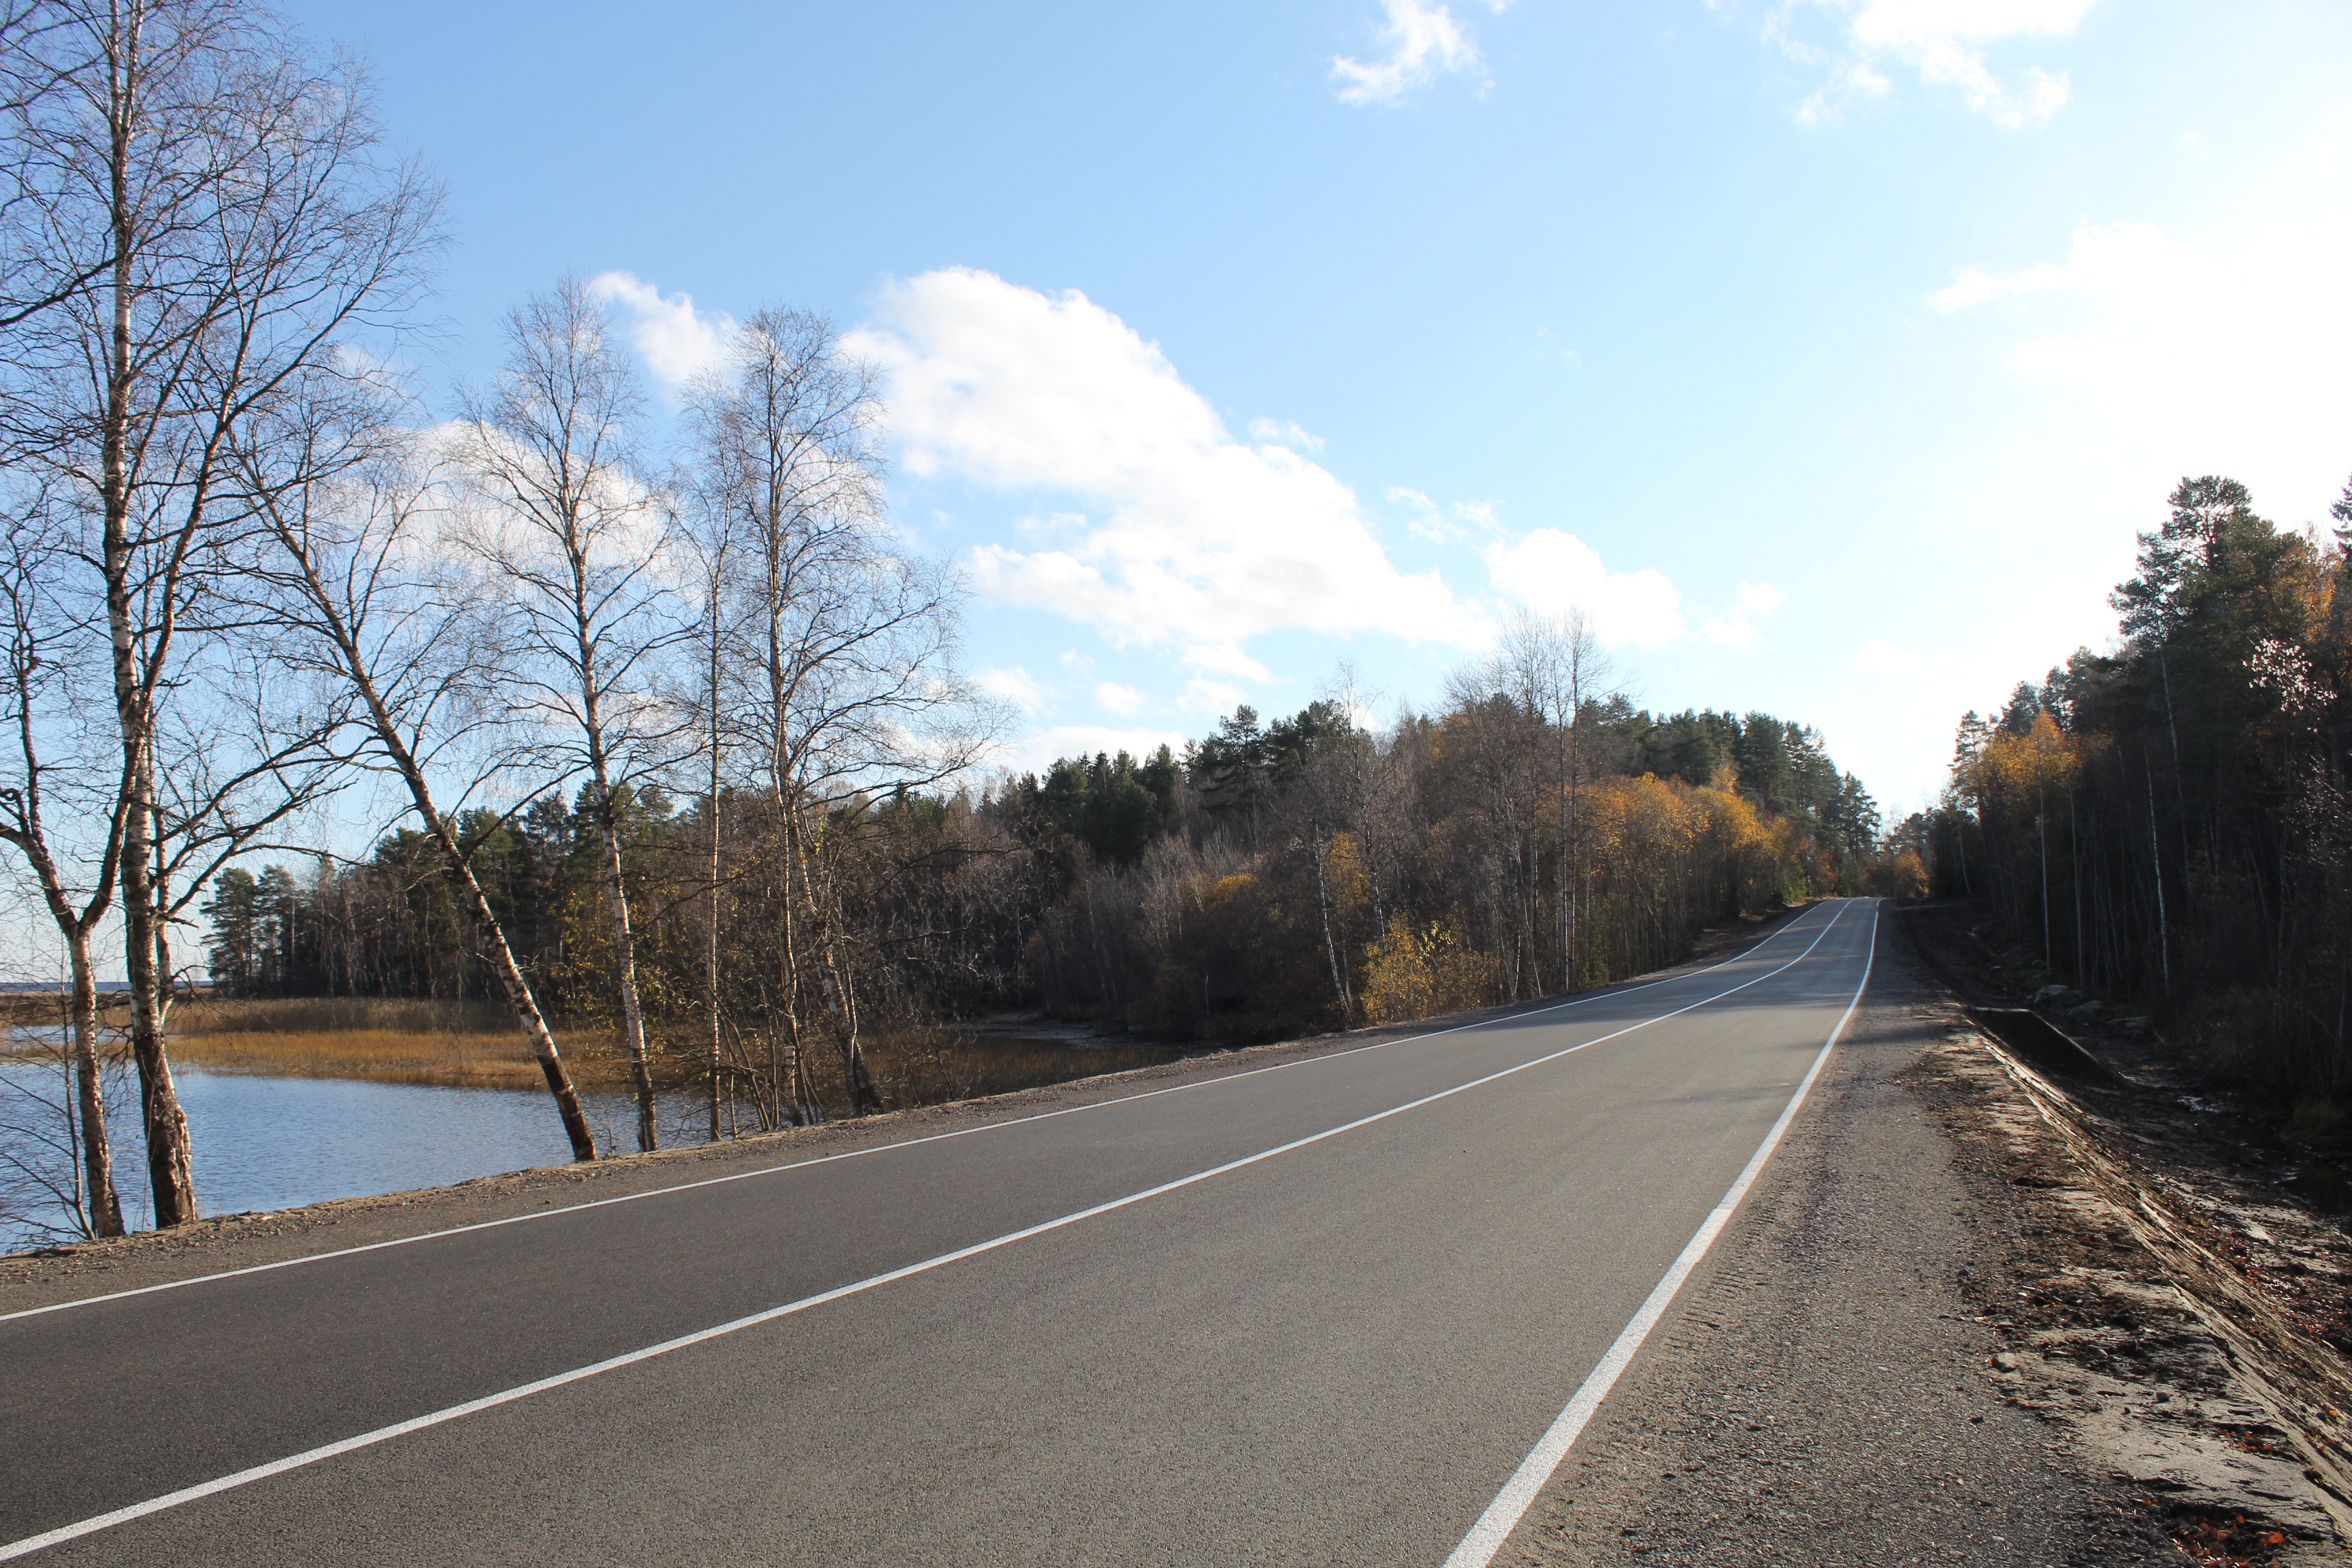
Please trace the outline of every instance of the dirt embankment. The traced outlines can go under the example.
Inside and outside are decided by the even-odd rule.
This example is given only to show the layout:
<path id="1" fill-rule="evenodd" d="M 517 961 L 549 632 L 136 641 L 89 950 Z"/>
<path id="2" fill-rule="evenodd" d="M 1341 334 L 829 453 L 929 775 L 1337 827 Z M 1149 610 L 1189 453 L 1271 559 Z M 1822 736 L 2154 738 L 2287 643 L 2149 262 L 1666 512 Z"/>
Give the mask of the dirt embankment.
<path id="1" fill-rule="evenodd" d="M 2045 1003 L 2039 1024 L 2019 1017 L 2025 1002 L 1977 910 L 1964 905 L 1918 907 L 1889 914 L 1957 996 L 1946 1038 L 1920 1057 L 1915 1080 L 1969 1157 L 2010 1188 L 2021 1213 L 2006 1254 L 1978 1278 L 1972 1293 L 1998 1340 L 1987 1369 L 2011 1402 L 2064 1428 L 2090 1460 L 2168 1519 L 2174 1538 L 2193 1559 L 2216 1564 L 2340 1561 L 2352 1551 L 2352 1250 L 2345 1222 L 2343 1177 L 2200 1075 L 2185 1053 L 2137 1022 L 2051 1015 L 2065 999 Z"/>

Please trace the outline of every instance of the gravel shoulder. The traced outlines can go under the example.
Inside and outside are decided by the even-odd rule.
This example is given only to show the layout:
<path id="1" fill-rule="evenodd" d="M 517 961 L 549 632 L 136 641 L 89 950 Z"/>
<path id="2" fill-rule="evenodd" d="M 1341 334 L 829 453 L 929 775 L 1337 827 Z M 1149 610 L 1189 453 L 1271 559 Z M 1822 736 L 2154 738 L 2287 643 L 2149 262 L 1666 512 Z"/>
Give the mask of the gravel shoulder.
<path id="1" fill-rule="evenodd" d="M 2352 1367 L 2321 1334 L 2339 1326 L 2311 1298 L 2342 1248 L 2336 1222 L 2283 1196 L 2257 1151 L 2209 1133 L 2178 1088 L 2095 1070 L 2064 1081 L 2046 1075 L 1977 1028 L 1952 989 L 1926 967 L 1891 907 L 1870 992 L 1805 1110 L 1714 1254 L 1497 1560 L 1521 1563 L 2283 1563 L 2344 1560 L 2347 1529 L 2340 1411 L 2352 1408 Z M 2239 1223 L 2258 1208 L 2274 1256 L 2297 1247 L 2321 1266 L 2266 1286 Z"/>

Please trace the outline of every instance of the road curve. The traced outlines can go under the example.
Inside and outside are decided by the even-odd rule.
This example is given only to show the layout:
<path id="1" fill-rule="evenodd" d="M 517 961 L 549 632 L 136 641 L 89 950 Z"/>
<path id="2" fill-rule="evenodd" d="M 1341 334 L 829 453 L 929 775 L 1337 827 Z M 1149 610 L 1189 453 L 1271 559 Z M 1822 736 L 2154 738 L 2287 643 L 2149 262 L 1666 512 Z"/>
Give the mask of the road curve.
<path id="1" fill-rule="evenodd" d="M 1869 900 L 1818 904 L 1727 963 L 1452 1030 L 613 1204 L 2 1318 L 0 1555 L 61 1563 L 1381 1563 L 1474 1564 L 1587 1409 L 1769 1143 L 1865 983 L 1878 913 Z"/>

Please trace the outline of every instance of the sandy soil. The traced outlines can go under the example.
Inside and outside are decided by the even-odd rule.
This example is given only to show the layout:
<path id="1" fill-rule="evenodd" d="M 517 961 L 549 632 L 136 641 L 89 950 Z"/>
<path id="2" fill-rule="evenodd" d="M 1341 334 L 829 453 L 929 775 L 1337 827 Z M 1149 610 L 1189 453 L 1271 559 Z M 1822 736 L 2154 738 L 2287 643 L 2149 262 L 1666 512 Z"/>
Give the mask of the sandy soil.
<path id="1" fill-rule="evenodd" d="M 2025 1225 L 1979 1294 L 1983 1318 L 2000 1336 L 1989 1365 L 2012 1404 L 2039 1413 L 2168 1519 L 2184 1551 L 2205 1563 L 2341 1561 L 2352 1541 L 2352 1242 L 2340 1212 L 2342 1176 L 2203 1075 L 2170 1041 L 2134 1027 L 2067 1023 L 2062 1030 L 2089 1062 L 2034 1061 L 1994 1040 L 1956 1005 L 1946 1040 L 1922 1056 L 1917 1084 L 1969 1158 L 2010 1187 Z M 1964 1004 L 2014 1006 L 2022 1001 L 1976 912 L 1964 906 L 1920 909 L 1896 917 Z"/>

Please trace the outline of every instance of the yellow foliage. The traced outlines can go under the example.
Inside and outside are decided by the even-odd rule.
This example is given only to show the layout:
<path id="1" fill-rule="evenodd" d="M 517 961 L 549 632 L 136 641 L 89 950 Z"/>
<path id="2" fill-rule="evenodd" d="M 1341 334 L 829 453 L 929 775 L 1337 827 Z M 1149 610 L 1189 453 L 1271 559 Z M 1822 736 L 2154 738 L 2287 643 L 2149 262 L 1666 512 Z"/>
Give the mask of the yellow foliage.
<path id="1" fill-rule="evenodd" d="M 2032 731 L 2022 736 L 2001 732 L 1993 735 L 1968 768 L 1965 784 L 1979 796 L 1979 808 L 2022 809 L 2038 805 L 2048 794 L 2066 790 L 2076 779 L 2084 759 L 2083 742 L 2062 732 L 2048 712 L 2037 713 Z"/>
<path id="2" fill-rule="evenodd" d="M 1359 997 L 1369 1023 L 1389 1024 L 1483 1005 L 1489 998 L 1489 962 L 1485 954 L 1461 948 L 1449 930 L 1439 924 L 1417 932 L 1400 917 L 1367 949 L 1364 976 Z"/>
<path id="3" fill-rule="evenodd" d="M 1329 892 L 1339 915 L 1343 921 L 1351 920 L 1370 903 L 1371 883 L 1364 858 L 1353 834 L 1340 833 L 1333 837 L 1325 852 L 1325 874 Z"/>
<path id="4" fill-rule="evenodd" d="M 1198 894 L 1199 907 L 1204 911 L 1213 912 L 1235 900 L 1245 896 L 1258 885 L 1258 878 L 1248 873 L 1238 873 L 1217 878 Z"/>

